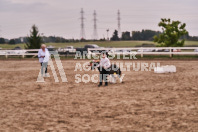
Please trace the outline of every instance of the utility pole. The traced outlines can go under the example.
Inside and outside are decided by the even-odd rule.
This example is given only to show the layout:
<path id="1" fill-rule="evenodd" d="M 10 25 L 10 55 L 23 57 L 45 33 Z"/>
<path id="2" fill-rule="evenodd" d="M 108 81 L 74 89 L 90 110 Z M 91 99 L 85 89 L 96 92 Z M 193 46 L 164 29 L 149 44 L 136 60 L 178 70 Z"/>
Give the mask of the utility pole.
<path id="1" fill-rule="evenodd" d="M 107 31 L 107 41 L 111 40 L 109 38 L 109 29 L 105 30 Z"/>
<path id="2" fill-rule="evenodd" d="M 97 16 L 95 9 L 93 14 L 94 18 L 93 21 L 94 19 L 94 28 L 93 35 L 93 39 L 96 40 L 98 39 L 97 28 L 97 20 L 96 16 Z"/>
<path id="3" fill-rule="evenodd" d="M 118 34 L 119 38 L 121 34 L 121 26 L 120 19 L 121 21 L 120 14 L 120 10 L 118 10 L 117 14 L 118 26 Z"/>
<path id="4" fill-rule="evenodd" d="M 81 27 L 80 36 L 81 38 L 80 37 L 81 40 L 85 39 L 85 35 L 84 24 L 84 18 L 85 20 L 84 16 L 84 12 L 82 7 L 81 9 L 81 13 L 80 11 L 81 15 L 81 19 L 80 17 L 81 21 Z"/>

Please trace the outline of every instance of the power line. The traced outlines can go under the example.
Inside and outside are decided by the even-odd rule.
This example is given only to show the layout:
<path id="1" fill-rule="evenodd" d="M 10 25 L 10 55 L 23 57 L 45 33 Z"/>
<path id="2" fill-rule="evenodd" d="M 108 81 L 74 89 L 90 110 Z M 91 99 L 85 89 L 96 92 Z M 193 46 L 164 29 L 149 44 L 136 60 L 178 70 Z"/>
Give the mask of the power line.
<path id="1" fill-rule="evenodd" d="M 93 21 L 94 19 L 94 28 L 93 35 L 93 39 L 96 40 L 98 39 L 97 28 L 97 20 L 96 16 L 97 16 L 95 9 L 93 14 L 94 18 Z"/>
<path id="2" fill-rule="evenodd" d="M 80 11 L 81 15 L 81 19 L 80 17 L 81 21 L 81 29 L 80 36 L 81 38 L 79 39 L 85 39 L 86 35 L 85 37 L 84 23 L 84 18 L 85 20 L 84 16 L 84 12 L 82 7 L 81 9 L 81 13 Z"/>

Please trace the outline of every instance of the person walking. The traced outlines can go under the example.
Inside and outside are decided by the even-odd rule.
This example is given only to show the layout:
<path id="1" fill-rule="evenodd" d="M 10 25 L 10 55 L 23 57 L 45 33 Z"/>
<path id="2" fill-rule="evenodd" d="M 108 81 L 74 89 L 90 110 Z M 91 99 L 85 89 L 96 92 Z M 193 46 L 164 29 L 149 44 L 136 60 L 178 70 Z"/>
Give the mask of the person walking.
<path id="1" fill-rule="evenodd" d="M 100 71 L 100 81 L 98 87 L 102 86 L 102 83 L 104 79 L 105 85 L 106 86 L 108 86 L 108 82 L 107 77 L 109 73 L 110 69 L 109 69 L 111 65 L 109 58 L 107 58 L 107 53 L 106 52 L 102 52 L 101 56 L 100 65 L 99 63 Z"/>
<path id="2" fill-rule="evenodd" d="M 47 67 L 50 55 L 48 49 L 47 49 L 45 44 L 42 44 L 41 47 L 41 49 L 39 49 L 38 54 L 39 61 L 41 65 L 41 76 L 44 77 L 49 77 L 49 74 L 47 72 Z M 45 71 L 45 76 L 44 73 L 44 69 Z"/>

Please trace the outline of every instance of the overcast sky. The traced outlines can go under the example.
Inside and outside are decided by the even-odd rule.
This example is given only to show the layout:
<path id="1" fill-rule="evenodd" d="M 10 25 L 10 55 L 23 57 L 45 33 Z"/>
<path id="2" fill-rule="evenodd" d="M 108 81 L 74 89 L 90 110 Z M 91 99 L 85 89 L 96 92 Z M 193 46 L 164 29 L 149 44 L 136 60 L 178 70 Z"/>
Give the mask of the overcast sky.
<path id="1" fill-rule="evenodd" d="M 130 31 L 146 29 L 161 30 L 158 26 L 158 24 L 161 18 L 170 18 L 174 20 L 178 20 L 182 22 L 187 24 L 187 29 L 190 35 L 198 36 L 198 0 L 0 0 L 0 36 L 7 38 L 14 38 L 28 35 L 31 27 L 34 23 L 38 26 L 40 33 L 44 33 L 45 36 L 53 35 L 60 36 L 67 38 L 80 38 L 80 11 L 83 7 L 85 14 L 84 13 L 85 21 L 85 30 L 86 38 L 88 39 L 92 38 L 93 32 L 93 13 L 96 9 L 98 22 L 97 21 L 98 31 L 98 38 L 106 37 L 106 29 L 109 28 L 110 30 L 109 34 L 111 36 L 114 30 L 117 29 L 117 12 L 119 8 L 121 15 L 121 31 Z"/>

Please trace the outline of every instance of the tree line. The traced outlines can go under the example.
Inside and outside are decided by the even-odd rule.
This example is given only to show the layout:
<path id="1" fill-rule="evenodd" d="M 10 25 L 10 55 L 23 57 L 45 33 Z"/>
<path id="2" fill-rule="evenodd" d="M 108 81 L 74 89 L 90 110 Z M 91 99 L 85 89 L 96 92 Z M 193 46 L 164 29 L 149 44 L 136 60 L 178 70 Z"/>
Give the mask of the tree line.
<path id="1" fill-rule="evenodd" d="M 123 32 L 122 33 L 121 37 L 119 37 L 118 32 L 119 31 L 115 30 L 112 37 L 111 38 L 112 41 L 116 41 L 123 40 L 123 41 L 128 40 L 143 40 L 152 41 L 154 36 L 159 34 L 162 32 L 158 31 L 148 30 L 137 31 L 133 31 L 130 33 L 129 31 Z"/>
<path id="2" fill-rule="evenodd" d="M 121 37 L 119 37 L 118 32 L 119 31 L 115 30 L 111 38 L 109 39 L 112 41 L 128 41 L 133 40 L 148 41 L 152 41 L 154 40 L 154 36 L 161 34 L 163 33 L 159 31 L 148 30 L 136 31 L 128 32 L 130 31 L 122 32 Z M 83 41 L 87 42 L 89 41 L 93 41 L 93 40 L 87 40 L 71 39 L 67 39 L 63 37 L 56 36 L 52 36 L 46 37 L 48 36 L 42 36 L 43 42 L 48 43 L 60 43 L 75 42 L 79 42 Z M 27 37 L 21 37 L 9 40 L 1 37 L 0 40 L 0 44 L 12 44 L 27 43 Z M 187 32 L 187 34 L 182 36 L 181 39 L 183 39 L 183 38 L 190 41 L 198 41 L 198 36 L 190 36 Z M 106 41 L 106 39 L 105 38 L 101 38 L 101 39 L 97 41 Z"/>
<path id="3" fill-rule="evenodd" d="M 48 36 L 50 37 L 45 36 L 41 36 L 41 37 L 43 41 L 43 42 L 48 43 L 60 43 L 75 42 L 80 42 L 80 40 L 76 39 L 66 39 L 62 37 L 56 36 Z M 9 39 L 11 40 L 4 38 L 0 37 L 0 44 L 13 44 L 26 43 L 28 42 L 27 38 L 29 37 L 21 37 L 13 39 Z"/>

